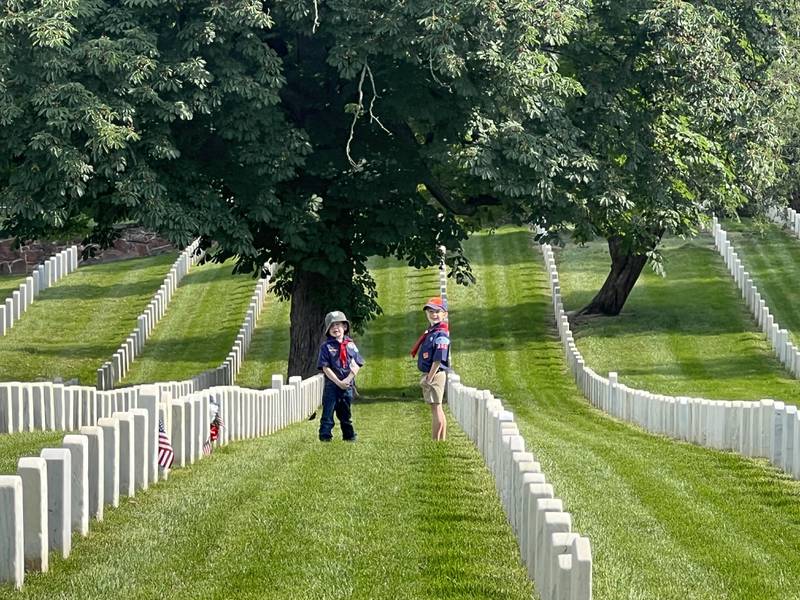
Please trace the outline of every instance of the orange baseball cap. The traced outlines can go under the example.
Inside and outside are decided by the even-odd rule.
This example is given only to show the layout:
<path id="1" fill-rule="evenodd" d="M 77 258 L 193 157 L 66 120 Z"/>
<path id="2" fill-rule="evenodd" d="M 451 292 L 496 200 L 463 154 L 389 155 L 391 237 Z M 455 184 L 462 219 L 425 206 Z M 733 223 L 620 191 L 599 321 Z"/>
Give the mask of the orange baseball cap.
<path id="1" fill-rule="evenodd" d="M 443 298 L 436 296 L 438 297 L 433 297 L 428 300 L 423 307 L 423 311 L 424 310 L 429 308 L 435 311 L 447 311 L 447 302 L 442 299 Z"/>

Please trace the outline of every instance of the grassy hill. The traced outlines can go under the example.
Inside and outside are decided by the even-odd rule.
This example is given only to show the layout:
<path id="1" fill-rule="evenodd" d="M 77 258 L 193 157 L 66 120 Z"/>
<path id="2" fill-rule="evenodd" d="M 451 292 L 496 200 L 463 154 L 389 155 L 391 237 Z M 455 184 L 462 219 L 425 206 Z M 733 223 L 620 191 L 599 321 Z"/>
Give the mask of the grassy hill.
<path id="1" fill-rule="evenodd" d="M 145 308 L 167 273 L 176 255 L 170 252 L 159 256 L 86 266 L 79 269 L 53 286 L 43 291 L 22 317 L 4 337 L 0 337 L 0 381 L 25 381 L 48 380 L 59 377 L 65 380 L 76 379 L 83 385 L 96 385 L 96 370 L 109 358 L 136 325 L 136 318 Z"/>
<path id="2" fill-rule="evenodd" d="M 450 289 L 456 367 L 467 385 L 490 389 L 512 409 L 526 439 L 573 518 L 573 527 L 591 539 L 594 559 L 594 598 L 609 600 L 624 598 L 693 599 L 800 599 L 800 485 L 768 464 L 651 435 L 611 419 L 587 405 L 567 375 L 552 320 L 549 293 L 539 251 L 533 247 L 527 231 L 503 228 L 495 235 L 476 235 L 466 247 L 479 279 L 475 287 Z M 668 256 L 669 279 L 663 280 L 647 276 L 631 297 L 626 316 L 619 321 L 592 320 L 577 328 L 578 345 L 591 367 L 619 369 L 624 381 L 635 367 L 635 382 L 653 388 L 680 389 L 697 396 L 713 390 L 718 398 L 759 389 L 764 396 L 793 387 L 752 331 L 748 331 L 746 315 L 721 267 L 717 270 L 711 250 L 692 246 L 677 255 L 689 257 L 690 272 L 682 275 L 679 260 Z M 604 278 L 608 262 L 594 246 L 588 249 L 572 248 L 562 254 L 560 267 L 569 305 L 574 308 L 590 297 L 593 282 Z M 761 365 L 762 379 L 753 384 L 722 360 L 735 340 L 743 340 L 737 350 L 740 361 Z M 727 376 L 710 375 L 681 367 L 682 347 L 705 349 L 693 360 Z M 707 313 L 706 304 L 723 313 L 721 333 L 694 315 Z M 659 315 L 677 304 L 668 317 Z"/>

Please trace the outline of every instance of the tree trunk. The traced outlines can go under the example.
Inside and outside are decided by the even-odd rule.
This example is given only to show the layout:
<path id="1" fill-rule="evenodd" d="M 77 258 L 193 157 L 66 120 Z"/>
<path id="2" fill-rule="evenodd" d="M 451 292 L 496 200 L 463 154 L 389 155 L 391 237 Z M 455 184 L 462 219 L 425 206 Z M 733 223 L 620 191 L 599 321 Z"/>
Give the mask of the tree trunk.
<path id="1" fill-rule="evenodd" d="M 790 194 L 789 206 L 796 211 L 800 211 L 800 191 L 792 191 Z"/>
<path id="2" fill-rule="evenodd" d="M 643 254 L 631 254 L 623 249 L 622 239 L 616 236 L 608 239 L 608 245 L 611 258 L 611 270 L 601 289 L 587 306 L 579 311 L 578 315 L 598 314 L 615 316 L 619 314 L 642 271 L 647 261 L 647 256 Z"/>
<path id="3" fill-rule="evenodd" d="M 319 296 L 313 292 L 324 287 L 322 277 L 317 274 L 296 269 L 293 274 L 290 317 L 290 346 L 288 366 L 288 372 L 289 376 L 299 375 L 305 378 L 317 374 L 317 355 L 322 338 L 325 312 L 319 301 Z"/>

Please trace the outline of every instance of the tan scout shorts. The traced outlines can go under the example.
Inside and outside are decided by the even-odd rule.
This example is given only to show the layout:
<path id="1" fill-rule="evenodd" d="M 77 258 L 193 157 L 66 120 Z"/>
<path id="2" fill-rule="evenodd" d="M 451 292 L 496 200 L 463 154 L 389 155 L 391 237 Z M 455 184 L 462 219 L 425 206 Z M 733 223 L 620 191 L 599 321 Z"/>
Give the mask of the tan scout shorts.
<path id="1" fill-rule="evenodd" d="M 438 371 L 434 376 L 433 383 L 426 382 L 427 374 L 422 377 L 420 382 L 424 400 L 429 404 L 441 404 L 444 396 L 446 381 L 446 372 Z"/>

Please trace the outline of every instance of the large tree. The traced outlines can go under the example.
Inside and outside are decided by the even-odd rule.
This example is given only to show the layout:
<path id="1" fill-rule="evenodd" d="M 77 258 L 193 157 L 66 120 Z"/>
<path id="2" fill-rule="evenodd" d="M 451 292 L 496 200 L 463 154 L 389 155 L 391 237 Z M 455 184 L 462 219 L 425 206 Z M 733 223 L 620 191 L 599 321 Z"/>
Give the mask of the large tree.
<path id="1" fill-rule="evenodd" d="M 557 52 L 583 23 L 583 1 L 500 2 L 479 0 L 406 1 L 320 0 L 263 2 L 259 0 L 7 0 L 0 9 L 0 196 L 6 232 L 27 239 L 78 221 L 93 229 L 92 237 L 107 241 L 118 221 L 133 217 L 183 243 L 198 233 L 219 260 L 236 255 L 240 271 L 259 271 L 267 260 L 279 265 L 275 291 L 292 300 L 289 374 L 310 374 L 325 311 L 341 308 L 358 324 L 378 313 L 374 283 L 365 265 L 369 256 L 395 256 L 418 268 L 436 264 L 439 244 L 449 248 L 448 262 L 458 278 L 471 276 L 460 246 L 469 226 L 498 207 L 518 221 L 539 221 L 538 213 L 575 185 L 594 164 L 578 144 L 579 130 L 566 116 L 566 103 L 583 91 L 576 79 L 559 71 Z"/>
<path id="2" fill-rule="evenodd" d="M 607 240 L 611 261 L 610 273 L 598 294 L 581 312 L 618 315 L 648 259 L 658 271 L 661 267 L 659 247 L 663 234 L 693 235 L 711 213 L 731 213 L 748 200 L 763 201 L 774 185 L 784 163 L 780 153 L 783 140 L 776 119 L 775 107 L 788 86 L 777 77 L 793 32 L 797 3 L 768 0 L 627 0 L 623 2 L 592 2 L 585 28 L 562 50 L 562 68 L 571 70 L 586 89 L 585 95 L 574 98 L 569 107 L 571 119 L 584 133 L 580 143 L 597 162 L 598 169 L 574 188 L 571 200 L 543 213 L 549 235 L 574 226 L 573 237 L 582 242 L 599 235 Z"/>

